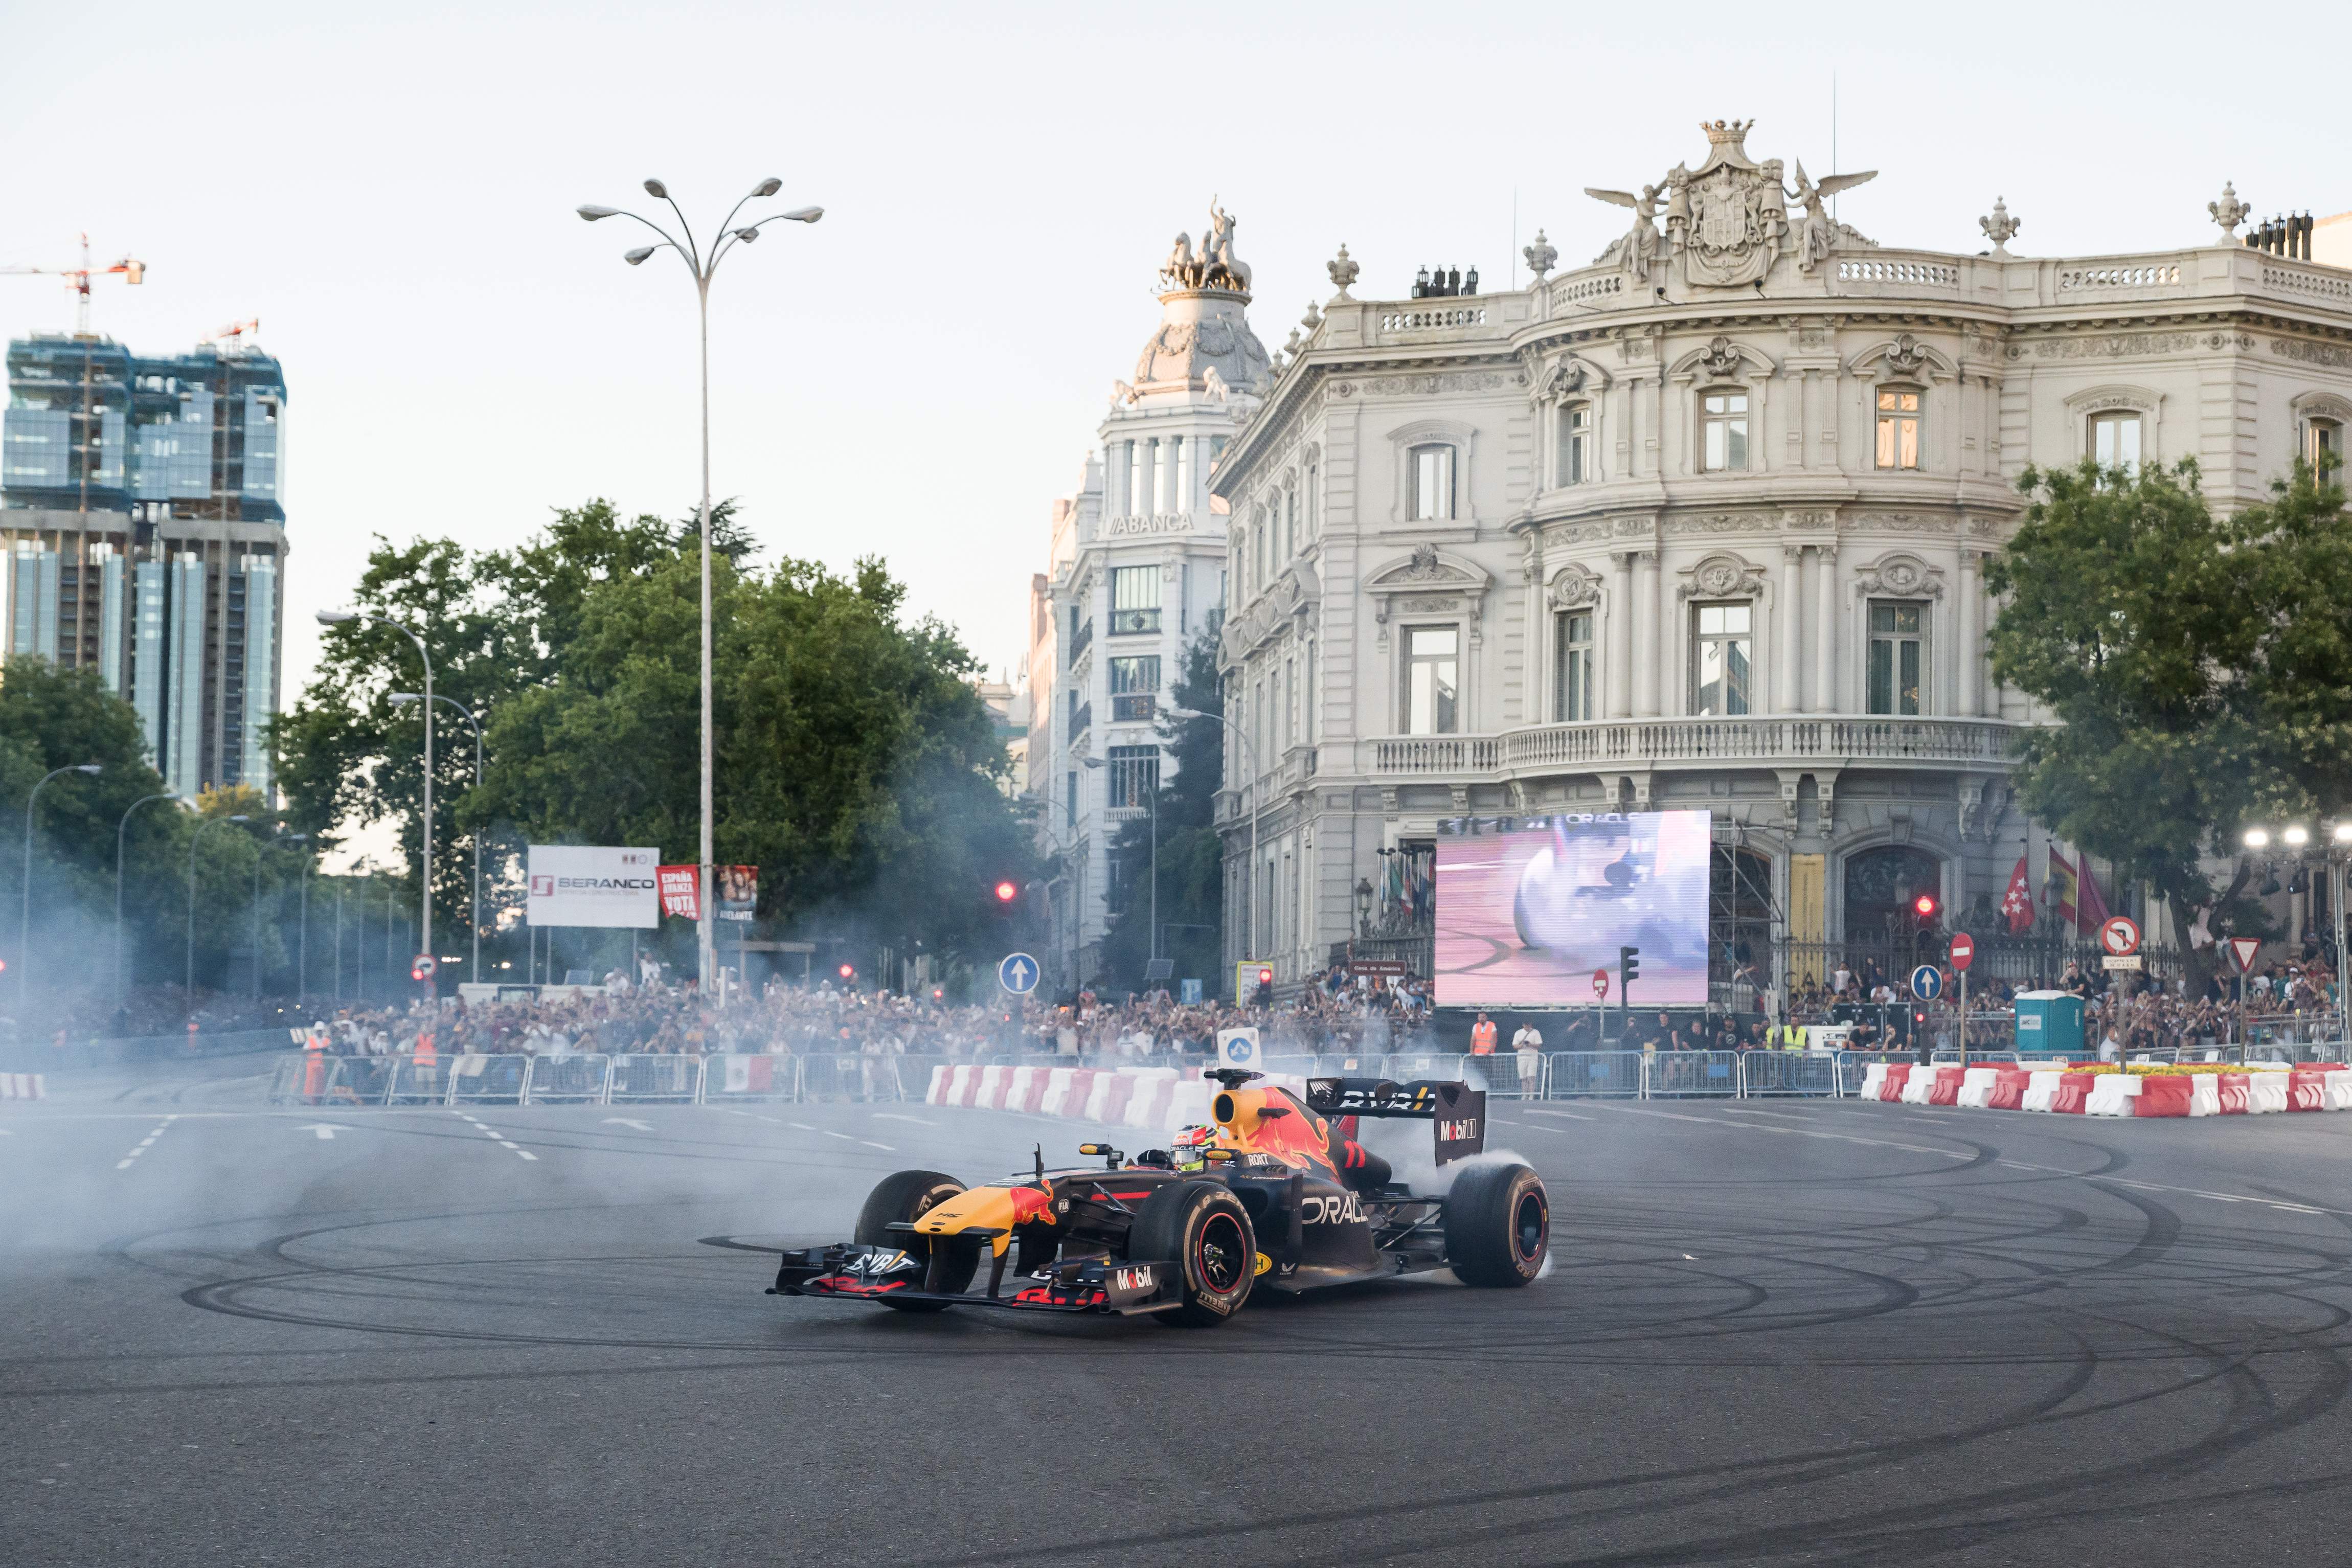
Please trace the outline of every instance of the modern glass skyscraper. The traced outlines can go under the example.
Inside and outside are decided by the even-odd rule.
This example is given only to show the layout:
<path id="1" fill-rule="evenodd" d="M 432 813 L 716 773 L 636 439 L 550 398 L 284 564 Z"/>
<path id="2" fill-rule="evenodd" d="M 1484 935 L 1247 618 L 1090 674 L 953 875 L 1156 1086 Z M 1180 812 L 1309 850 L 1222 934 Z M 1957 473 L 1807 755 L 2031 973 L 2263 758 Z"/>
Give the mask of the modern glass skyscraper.
<path id="1" fill-rule="evenodd" d="M 286 381 L 275 358 L 241 343 L 205 344 L 183 355 L 147 360 L 104 337 L 39 333 L 7 345 L 8 403 L 0 426 L 0 550 L 8 571 L 0 652 L 95 670 L 140 713 L 157 767 L 173 790 L 190 798 L 204 788 L 241 783 L 271 789 L 266 727 L 278 707 L 285 521 L 281 495 Z"/>

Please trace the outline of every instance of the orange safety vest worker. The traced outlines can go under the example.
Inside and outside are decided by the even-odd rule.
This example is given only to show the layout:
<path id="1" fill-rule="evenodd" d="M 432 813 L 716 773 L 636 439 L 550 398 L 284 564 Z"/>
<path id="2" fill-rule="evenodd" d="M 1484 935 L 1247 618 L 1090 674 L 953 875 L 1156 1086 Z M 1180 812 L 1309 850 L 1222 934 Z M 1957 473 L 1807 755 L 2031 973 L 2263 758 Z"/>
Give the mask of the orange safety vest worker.
<path id="1" fill-rule="evenodd" d="M 418 1065 L 437 1065 L 435 1037 L 434 1031 L 426 1030 L 419 1033 L 415 1041 L 414 1059 Z"/>
<path id="2" fill-rule="evenodd" d="M 315 1103 L 323 1095 L 326 1072 L 324 1053 L 327 1041 L 322 1032 L 314 1030 L 307 1038 L 305 1043 L 305 1099 Z"/>
<path id="3" fill-rule="evenodd" d="M 1496 1027 L 1493 1021 L 1482 1019 L 1474 1028 L 1472 1034 L 1472 1053 L 1479 1055 L 1492 1055 L 1495 1050 L 1497 1035 Z"/>

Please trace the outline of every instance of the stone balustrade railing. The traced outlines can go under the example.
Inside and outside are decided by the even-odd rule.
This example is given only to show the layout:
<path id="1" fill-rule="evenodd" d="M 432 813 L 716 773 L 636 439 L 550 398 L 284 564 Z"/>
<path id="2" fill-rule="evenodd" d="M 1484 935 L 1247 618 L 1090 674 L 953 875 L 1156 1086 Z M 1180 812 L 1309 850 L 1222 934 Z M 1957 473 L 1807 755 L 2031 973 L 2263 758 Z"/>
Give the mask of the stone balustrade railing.
<path id="1" fill-rule="evenodd" d="M 1760 716 L 1731 718 L 1669 717 L 1533 726 L 1496 734 L 1399 737 L 1368 742 L 1374 775 L 1442 777 L 1631 766 L 1802 763 L 1921 765 L 1997 764 L 2010 758 L 2015 726 L 1980 718 L 1806 716 Z"/>

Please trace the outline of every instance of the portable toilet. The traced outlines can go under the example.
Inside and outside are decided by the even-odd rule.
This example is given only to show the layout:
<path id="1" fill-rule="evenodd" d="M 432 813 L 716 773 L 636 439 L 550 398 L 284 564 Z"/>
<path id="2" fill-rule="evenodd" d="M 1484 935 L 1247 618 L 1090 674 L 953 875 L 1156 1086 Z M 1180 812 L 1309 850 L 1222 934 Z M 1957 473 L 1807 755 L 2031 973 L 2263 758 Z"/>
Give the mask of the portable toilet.
<path id="1" fill-rule="evenodd" d="M 2019 992 L 2015 998 L 2015 1024 L 2016 1048 L 2021 1055 L 2080 1055 L 2084 1050 L 2084 1030 L 2085 1009 L 2084 999 L 2069 992 L 2053 990 Z"/>

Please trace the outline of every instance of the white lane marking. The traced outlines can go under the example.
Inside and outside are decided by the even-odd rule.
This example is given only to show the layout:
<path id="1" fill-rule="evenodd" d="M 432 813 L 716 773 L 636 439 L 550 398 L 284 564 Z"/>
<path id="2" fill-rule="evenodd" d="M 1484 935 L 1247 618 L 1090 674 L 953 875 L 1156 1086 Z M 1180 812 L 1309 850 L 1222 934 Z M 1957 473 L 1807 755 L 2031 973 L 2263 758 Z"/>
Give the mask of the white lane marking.
<path id="1" fill-rule="evenodd" d="M 117 1165 L 116 1170 L 128 1169 L 137 1158 L 154 1144 L 178 1117 L 174 1114 L 166 1114 L 156 1127 Z"/>
<path id="2" fill-rule="evenodd" d="M 1845 1134 L 1752 1123 L 1746 1123 L 1654 1111 L 1632 1111 L 1637 1113 L 1683 1121 L 1733 1130 L 1826 1138 L 1863 1145 L 1887 1147 L 1962 1160 L 1972 1160 L 1977 1157 L 1974 1152 L 1965 1153 Z"/>
<path id="3" fill-rule="evenodd" d="M 1590 1122 L 1596 1119 L 1591 1116 L 1545 1107 L 1531 1106 L 1523 1108 L 1528 1113 Z"/>
<path id="4" fill-rule="evenodd" d="M 828 1129 L 820 1129 L 825 1135 L 834 1137 L 845 1141 L 858 1141 L 851 1135 Z"/>
<path id="5" fill-rule="evenodd" d="M 732 1114 L 748 1119 L 757 1120 L 772 1124 L 788 1124 L 778 1118 L 757 1114 L 731 1107 L 719 1107 L 724 1113 Z"/>
<path id="6" fill-rule="evenodd" d="M 888 1152 L 895 1152 L 894 1146 L 869 1140 L 856 1140 L 867 1145 Z"/>
<path id="7" fill-rule="evenodd" d="M 336 1131 L 358 1130 L 347 1124 L 324 1123 L 303 1124 L 293 1130 L 313 1132 L 319 1141 L 331 1141 Z"/>
<path id="8" fill-rule="evenodd" d="M 490 1137 L 503 1147 L 526 1161 L 537 1162 L 538 1157 L 535 1154 L 519 1147 L 497 1130 L 467 1113 L 453 1110 L 451 1113 L 467 1122 Z"/>
<path id="9" fill-rule="evenodd" d="M 617 1117 L 607 1117 L 603 1119 L 603 1124 L 619 1124 L 648 1134 L 655 1130 L 651 1124 L 638 1119 Z"/>
<path id="10" fill-rule="evenodd" d="M 929 1127 L 937 1126 L 936 1123 L 914 1116 L 887 1113 L 875 1113 L 872 1119 L 897 1121 Z"/>
<path id="11" fill-rule="evenodd" d="M 817 1131 L 820 1130 L 810 1124 L 794 1122 L 788 1122 L 784 1124 L 798 1130 L 808 1131 Z"/>

